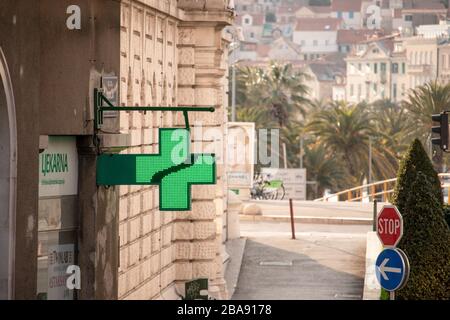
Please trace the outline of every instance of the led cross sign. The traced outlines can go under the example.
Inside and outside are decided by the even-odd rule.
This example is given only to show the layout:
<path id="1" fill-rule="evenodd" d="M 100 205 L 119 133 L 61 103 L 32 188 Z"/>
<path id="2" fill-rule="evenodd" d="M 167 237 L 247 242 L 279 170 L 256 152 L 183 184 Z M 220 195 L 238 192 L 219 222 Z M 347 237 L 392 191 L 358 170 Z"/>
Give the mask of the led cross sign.
<path id="1" fill-rule="evenodd" d="M 103 154 L 98 157 L 97 170 L 97 185 L 159 185 L 159 193 L 160 211 L 183 211 L 191 209 L 191 185 L 198 184 L 216 184 L 216 175 L 215 156 L 211 154 L 189 154 L 190 136 L 189 129 L 159 129 L 159 137 L 160 149 L 158 154 L 134 154 L 130 155 L 112 154 Z"/>
<path id="2" fill-rule="evenodd" d="M 181 129 L 175 128 L 159 128 L 159 153 L 155 154 L 100 154 L 97 159 L 97 185 L 159 185 L 159 210 L 164 211 L 184 211 L 191 210 L 191 185 L 216 184 L 216 162 L 214 154 L 190 154 L 190 133 L 187 112 L 214 112 L 214 108 L 176 107 L 114 107 L 103 95 L 101 90 L 94 89 L 95 128 L 99 129 L 103 122 L 103 111 L 182 111 L 186 122 L 186 128 Z M 104 107 L 102 102 L 106 102 L 108 106 Z"/>

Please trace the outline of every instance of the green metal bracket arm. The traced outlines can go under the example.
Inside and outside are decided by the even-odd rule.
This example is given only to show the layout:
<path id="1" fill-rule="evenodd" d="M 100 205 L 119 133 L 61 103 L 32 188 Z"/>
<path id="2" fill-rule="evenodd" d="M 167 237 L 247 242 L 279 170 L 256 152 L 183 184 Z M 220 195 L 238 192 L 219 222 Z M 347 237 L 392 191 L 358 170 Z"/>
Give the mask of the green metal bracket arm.
<path id="1" fill-rule="evenodd" d="M 215 112 L 215 107 L 168 107 L 146 106 L 114 106 L 103 94 L 101 90 L 94 88 L 94 109 L 95 125 L 96 129 L 99 129 L 103 123 L 103 111 L 153 111 L 172 112 L 170 111 L 182 112 L 185 120 L 186 129 L 190 128 L 188 116 L 188 112 Z M 104 101 L 108 106 L 102 106 Z"/>

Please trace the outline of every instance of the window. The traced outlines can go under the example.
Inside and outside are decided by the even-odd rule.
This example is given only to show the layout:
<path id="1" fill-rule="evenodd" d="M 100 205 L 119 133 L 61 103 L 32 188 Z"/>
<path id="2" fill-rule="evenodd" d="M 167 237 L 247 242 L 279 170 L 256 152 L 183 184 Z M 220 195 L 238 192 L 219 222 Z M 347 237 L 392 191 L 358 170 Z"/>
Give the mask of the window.
<path id="1" fill-rule="evenodd" d="M 343 13 L 339 11 L 337 13 L 337 18 L 343 18 Z"/>
<path id="2" fill-rule="evenodd" d="M 362 92 L 362 85 L 360 84 L 358 84 L 358 100 L 362 99 L 361 98 Z"/>
<path id="3" fill-rule="evenodd" d="M 380 66 L 380 71 L 383 73 L 387 72 L 386 71 L 386 63 L 381 63 Z"/>
<path id="4" fill-rule="evenodd" d="M 354 95 L 354 86 L 352 83 L 350 86 L 350 96 L 353 97 Z"/>
<path id="5" fill-rule="evenodd" d="M 247 11 L 247 5 L 243 5 L 242 8 L 243 11 Z"/>
<path id="6" fill-rule="evenodd" d="M 391 72 L 394 74 L 397 74 L 399 70 L 399 66 L 398 63 L 392 63 L 392 68 Z"/>
<path id="7" fill-rule="evenodd" d="M 397 85 L 395 82 L 393 85 L 393 97 L 395 101 L 397 98 Z"/>
<path id="8" fill-rule="evenodd" d="M 349 13 L 349 18 L 352 19 L 354 18 L 354 13 L 355 12 L 351 11 Z"/>
<path id="9" fill-rule="evenodd" d="M 406 63 L 402 63 L 402 74 L 405 74 L 406 72 Z"/>
<path id="10" fill-rule="evenodd" d="M 402 84 L 401 89 L 402 92 L 401 93 L 402 97 L 405 93 L 406 89 L 406 85 L 404 84 Z"/>
<path id="11" fill-rule="evenodd" d="M 250 34 L 250 38 L 254 38 L 255 34 L 254 36 L 254 32 L 251 32 Z"/>
<path id="12" fill-rule="evenodd" d="M 250 23 L 250 19 L 249 18 L 245 18 L 244 20 L 244 24 L 247 25 L 251 24 Z"/>
<path id="13" fill-rule="evenodd" d="M 413 21 L 413 16 L 411 15 L 405 15 L 404 20 L 407 21 Z"/>
<path id="14" fill-rule="evenodd" d="M 358 65 L 358 70 L 361 71 L 362 71 L 362 65 L 360 62 Z"/>
<path id="15" fill-rule="evenodd" d="M 378 64 L 376 63 L 374 63 L 374 69 L 373 70 L 376 75 L 378 72 Z"/>
<path id="16" fill-rule="evenodd" d="M 373 86 L 373 90 L 375 95 L 379 94 L 378 93 L 378 87 L 377 83 L 374 83 Z"/>

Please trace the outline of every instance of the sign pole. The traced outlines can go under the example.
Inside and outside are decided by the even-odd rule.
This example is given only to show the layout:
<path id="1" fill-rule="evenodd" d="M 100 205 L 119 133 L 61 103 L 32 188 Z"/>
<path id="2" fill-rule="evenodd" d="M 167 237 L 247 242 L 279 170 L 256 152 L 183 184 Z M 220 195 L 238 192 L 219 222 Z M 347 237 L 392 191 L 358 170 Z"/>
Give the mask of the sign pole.
<path id="1" fill-rule="evenodd" d="M 294 214 L 293 209 L 293 203 L 292 199 L 289 199 L 290 211 L 291 225 L 292 239 L 294 240 L 296 239 L 295 232 Z"/>
<path id="2" fill-rule="evenodd" d="M 395 291 L 391 291 L 390 294 L 390 300 L 395 300 Z"/>

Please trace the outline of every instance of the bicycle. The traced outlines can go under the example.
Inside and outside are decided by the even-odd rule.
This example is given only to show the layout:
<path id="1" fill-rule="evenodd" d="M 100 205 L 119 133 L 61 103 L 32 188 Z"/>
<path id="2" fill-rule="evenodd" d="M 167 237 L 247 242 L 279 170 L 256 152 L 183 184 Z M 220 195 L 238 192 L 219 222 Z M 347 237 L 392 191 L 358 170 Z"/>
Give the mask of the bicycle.
<path id="1" fill-rule="evenodd" d="M 255 200 L 283 200 L 285 195 L 285 189 L 282 180 L 273 180 L 265 179 L 264 175 L 260 175 L 255 177 L 253 186 L 251 192 L 251 198 Z M 269 174 L 266 178 L 270 178 Z"/>

